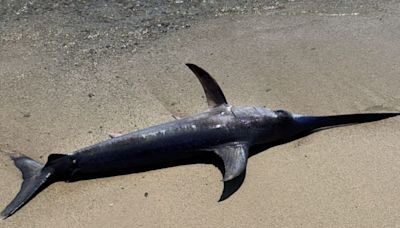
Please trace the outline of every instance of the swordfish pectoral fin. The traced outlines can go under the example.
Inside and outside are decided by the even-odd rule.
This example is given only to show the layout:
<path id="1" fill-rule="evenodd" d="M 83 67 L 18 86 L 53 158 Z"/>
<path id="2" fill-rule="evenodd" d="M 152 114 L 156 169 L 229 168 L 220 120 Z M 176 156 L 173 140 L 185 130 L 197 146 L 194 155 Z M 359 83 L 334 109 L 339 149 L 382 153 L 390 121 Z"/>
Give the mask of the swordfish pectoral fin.
<path id="1" fill-rule="evenodd" d="M 190 69 L 196 76 L 202 85 L 204 91 L 206 96 L 207 101 L 209 108 L 213 108 L 227 103 L 226 99 L 220 87 L 216 81 L 207 72 L 201 68 L 193 64 L 187 63 L 186 66 L 188 66 Z"/>
<path id="2" fill-rule="evenodd" d="M 233 143 L 224 144 L 215 148 L 215 153 L 222 158 L 224 165 L 225 171 L 223 181 L 226 182 L 231 180 L 239 176 L 246 168 L 248 156 L 248 150 L 249 148 L 247 144 L 242 142 L 231 142 Z"/>

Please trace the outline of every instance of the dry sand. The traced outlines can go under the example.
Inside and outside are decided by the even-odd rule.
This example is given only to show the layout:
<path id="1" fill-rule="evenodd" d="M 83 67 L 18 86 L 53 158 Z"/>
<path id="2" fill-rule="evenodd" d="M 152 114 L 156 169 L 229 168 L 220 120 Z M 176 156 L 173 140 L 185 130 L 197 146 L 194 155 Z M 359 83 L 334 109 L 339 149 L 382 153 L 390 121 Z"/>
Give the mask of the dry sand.
<path id="1" fill-rule="evenodd" d="M 201 87 L 184 63 L 193 62 L 207 69 L 221 85 L 230 103 L 234 105 L 255 105 L 286 109 L 297 113 L 326 114 L 390 111 L 400 111 L 400 44 L 399 3 L 391 3 L 381 10 L 362 15 L 271 15 L 231 16 L 208 20 L 155 41 L 151 46 L 138 51 L 71 68 L 61 70 L 54 66 L 57 60 L 26 42 L 14 40 L 0 47 L 0 150 L 20 152 L 44 162 L 50 153 L 65 153 L 107 138 L 106 132 L 115 131 L 127 132 L 170 120 L 172 115 L 188 115 L 200 112 L 206 108 Z M 189 165 L 129 175 L 70 183 L 56 183 L 44 190 L 26 206 L 9 219 L 0 222 L 0 227 L 393 227 L 400 226 L 400 117 L 382 121 L 321 131 L 299 140 L 270 149 L 249 159 L 246 179 L 240 190 L 224 202 L 217 202 L 222 191 L 221 173 L 211 165 Z M 16 195 L 21 182 L 20 173 L 4 154 L 0 154 L 0 206 L 4 206 Z"/>

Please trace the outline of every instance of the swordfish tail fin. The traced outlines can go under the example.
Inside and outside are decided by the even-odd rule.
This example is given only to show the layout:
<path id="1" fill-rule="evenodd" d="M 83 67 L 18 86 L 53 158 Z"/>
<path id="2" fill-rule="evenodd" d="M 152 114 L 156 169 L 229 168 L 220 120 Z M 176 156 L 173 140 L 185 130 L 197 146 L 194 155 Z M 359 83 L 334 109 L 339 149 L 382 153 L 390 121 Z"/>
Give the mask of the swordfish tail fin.
<path id="1" fill-rule="evenodd" d="M 364 113 L 360 114 L 350 114 L 344 115 L 322 116 L 306 116 L 294 115 L 295 122 L 299 124 L 302 129 L 310 131 L 317 129 L 323 128 L 327 128 L 336 126 L 354 124 L 360 123 L 371 122 L 393 117 L 400 115 L 400 113 Z"/>
<path id="2" fill-rule="evenodd" d="M 1 213 L 0 218 L 4 219 L 10 216 L 23 206 L 38 193 L 43 189 L 48 186 L 51 182 L 51 177 L 54 171 L 54 169 L 47 167 L 40 163 L 28 157 L 24 156 L 20 156 L 18 157 L 11 157 L 17 167 L 22 173 L 23 181 L 21 187 L 19 191 L 15 197 L 6 207 Z"/>

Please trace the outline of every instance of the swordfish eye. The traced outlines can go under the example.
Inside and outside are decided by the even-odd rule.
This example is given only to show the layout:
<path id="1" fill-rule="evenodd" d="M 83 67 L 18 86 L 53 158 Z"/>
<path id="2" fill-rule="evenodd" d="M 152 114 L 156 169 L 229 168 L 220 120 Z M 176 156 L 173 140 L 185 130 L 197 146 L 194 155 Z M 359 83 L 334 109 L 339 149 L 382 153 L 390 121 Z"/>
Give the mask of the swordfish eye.
<path id="1" fill-rule="evenodd" d="M 277 116 L 277 118 L 282 120 L 285 121 L 289 121 L 293 119 L 293 117 L 291 113 L 284 110 L 276 110 L 275 112 Z"/>

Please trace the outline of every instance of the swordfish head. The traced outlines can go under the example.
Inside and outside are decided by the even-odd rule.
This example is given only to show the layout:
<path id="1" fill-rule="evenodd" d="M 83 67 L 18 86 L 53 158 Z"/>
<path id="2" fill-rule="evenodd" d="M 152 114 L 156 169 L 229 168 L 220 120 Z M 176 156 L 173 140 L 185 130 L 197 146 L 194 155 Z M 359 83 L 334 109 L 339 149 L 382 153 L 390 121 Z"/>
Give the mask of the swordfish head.
<path id="1" fill-rule="evenodd" d="M 370 122 L 379 120 L 399 115 L 399 113 L 366 113 L 342 115 L 320 116 L 316 116 L 302 115 L 283 110 L 272 110 L 260 107 L 244 108 L 237 108 L 233 107 L 232 110 L 236 110 L 235 113 L 241 113 L 242 115 L 235 114 L 240 117 L 241 121 L 246 120 L 250 124 L 250 128 L 253 130 L 250 136 L 251 145 L 257 145 L 292 140 L 303 136 L 314 131 L 334 127 L 351 124 Z"/>
<path id="2" fill-rule="evenodd" d="M 320 129 L 343 125 L 368 122 L 379 120 L 399 115 L 400 113 L 377 113 L 355 114 L 327 116 L 311 116 L 296 114 L 282 110 L 273 111 L 269 109 L 260 107 L 233 107 L 229 106 L 221 89 L 215 80 L 203 69 L 193 64 L 186 64 L 193 72 L 197 77 L 202 85 L 205 93 L 208 105 L 210 109 L 221 109 L 230 110 L 235 119 L 232 133 L 237 136 L 230 142 L 217 146 L 212 147 L 215 153 L 221 157 L 224 163 L 225 170 L 224 181 L 228 181 L 237 177 L 245 170 L 249 153 L 249 148 L 255 145 L 270 144 L 288 141 L 301 137 L 310 132 Z"/>
<path id="3" fill-rule="evenodd" d="M 273 141 L 283 139 L 291 136 L 301 129 L 296 128 L 296 122 L 293 115 L 291 113 L 281 110 L 276 111 L 262 107 L 241 107 L 222 105 L 213 109 L 220 110 L 221 114 L 229 113 L 231 116 L 231 123 L 226 126 L 237 141 L 245 141 L 249 146 L 273 142 Z"/>

